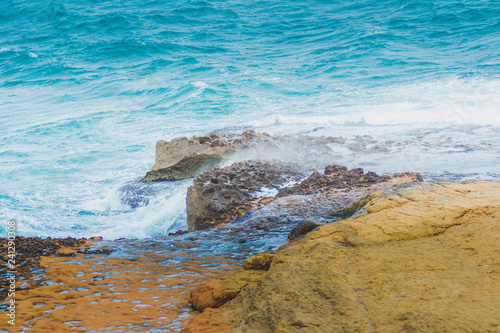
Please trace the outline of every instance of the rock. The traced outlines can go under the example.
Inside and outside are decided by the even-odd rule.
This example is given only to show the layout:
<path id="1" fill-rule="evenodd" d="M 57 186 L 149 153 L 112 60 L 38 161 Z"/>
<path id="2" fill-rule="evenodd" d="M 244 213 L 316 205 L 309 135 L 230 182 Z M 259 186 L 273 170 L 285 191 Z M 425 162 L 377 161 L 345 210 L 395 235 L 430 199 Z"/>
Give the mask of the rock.
<path id="1" fill-rule="evenodd" d="M 198 285 L 191 291 L 189 301 L 192 305 L 195 310 L 202 311 L 208 308 L 217 308 L 238 295 L 239 290 L 227 290 L 219 284 L 214 282 L 209 283 L 203 283 Z"/>
<path id="2" fill-rule="evenodd" d="M 278 230 L 290 230 L 300 222 L 307 220 L 321 221 L 332 212 L 340 210 L 357 200 L 366 197 L 373 192 L 390 188 L 397 186 L 406 186 L 407 182 L 415 186 L 415 178 L 408 176 L 390 178 L 386 181 L 358 186 L 336 188 L 335 186 L 319 188 L 318 191 L 309 194 L 291 195 L 280 197 L 279 196 L 266 199 L 260 199 L 259 203 L 262 207 L 254 210 L 243 218 L 238 221 L 238 225 L 244 230 L 256 229 L 257 230 L 270 230 L 270 232 L 278 232 Z"/>
<path id="3" fill-rule="evenodd" d="M 332 216 L 332 217 L 343 218 L 347 218 L 352 216 L 357 212 L 361 211 L 366 204 L 370 201 L 372 197 L 379 195 L 380 192 L 374 192 L 360 198 L 354 201 L 350 204 L 347 206 L 341 209 L 336 210 L 328 214 Z"/>
<path id="4" fill-rule="evenodd" d="M 243 263 L 243 268 L 246 270 L 265 270 L 267 271 L 269 269 L 272 262 L 275 257 L 275 255 L 268 253 L 261 253 L 250 257 L 244 262 Z"/>
<path id="5" fill-rule="evenodd" d="M 294 138 L 287 136 L 271 136 L 266 133 L 257 133 L 252 130 L 246 130 L 241 135 L 233 134 L 225 136 L 222 132 L 211 133 L 207 136 L 201 137 L 194 136 L 190 139 L 185 137 L 177 138 L 169 142 L 161 140 L 156 144 L 156 158 L 154 166 L 140 182 L 146 182 L 185 179 L 195 177 L 202 171 L 211 169 L 215 165 L 231 157 L 236 161 L 252 159 L 266 159 L 279 157 L 283 161 L 294 161 L 303 159 L 307 162 L 325 160 L 334 156 L 328 145 L 341 144 L 345 141 L 341 138 L 310 137 L 302 136 Z"/>
<path id="6" fill-rule="evenodd" d="M 246 161 L 233 164 L 229 167 L 221 168 L 217 167 L 201 174 L 193 181 L 193 185 L 188 189 L 187 198 L 187 219 L 189 230 L 199 230 L 223 224 L 243 216 L 251 210 L 260 207 L 260 203 L 263 199 L 258 195 L 262 188 L 270 190 L 290 181 L 296 181 L 303 177 L 302 168 L 296 164 L 280 162 L 250 161 Z M 274 194 L 264 194 L 263 195 L 269 197 Z"/>
<path id="7" fill-rule="evenodd" d="M 53 255 L 65 257 L 73 256 L 77 253 L 97 253 L 88 249 L 92 243 L 100 241 L 103 237 L 93 237 L 88 240 L 84 238 L 77 239 L 72 237 L 62 238 L 53 238 L 49 237 L 44 239 L 39 237 L 24 237 L 16 236 L 14 240 L 10 240 L 15 248 L 15 270 L 18 276 L 17 279 L 26 279 L 37 274 L 37 269 L 40 269 L 40 257 Z M 0 242 L 5 245 L 0 247 L 0 252 L 4 258 L 8 258 L 8 248 L 9 238 L 0 238 Z M 4 299 L 7 295 L 8 288 L 4 287 L 8 284 L 8 280 L 4 279 L 0 282 L 0 299 Z M 10 268 L 6 265 L 2 265 L 0 269 L 0 274 L 6 275 Z"/>
<path id="8" fill-rule="evenodd" d="M 176 236 L 183 235 L 189 233 L 189 231 L 183 230 L 177 230 L 176 232 L 170 233 L 169 232 L 168 236 Z"/>
<path id="9" fill-rule="evenodd" d="M 177 138 L 169 142 L 159 141 L 156 146 L 156 159 L 155 164 L 152 168 L 140 182 L 186 179 L 196 176 L 202 169 L 212 167 L 235 152 L 236 148 L 224 139 L 213 133 L 211 136 L 201 137 L 195 137 L 188 139 L 185 137 Z"/>
<path id="10" fill-rule="evenodd" d="M 292 241 L 304 235 L 324 224 L 315 221 L 309 220 L 305 220 L 300 222 L 293 228 L 288 236 L 288 240 Z"/>
<path id="11" fill-rule="evenodd" d="M 194 309 L 209 314 L 214 313 L 209 310 L 219 308 L 224 304 L 238 296 L 241 291 L 242 290 L 256 284 L 262 277 L 266 270 L 252 269 L 251 270 L 239 271 L 234 272 L 229 275 L 219 280 L 214 280 L 202 283 L 193 288 L 189 296 L 189 302 Z"/>
<path id="12" fill-rule="evenodd" d="M 190 293 L 189 302 L 195 310 L 202 311 L 218 308 L 227 302 L 235 298 L 241 291 L 243 289 L 258 282 L 266 271 L 263 269 L 249 269 L 244 271 L 237 271 L 230 274 L 230 275 L 219 280 L 214 280 L 197 285 Z M 272 255 L 267 256 L 262 254 L 260 254 L 255 257 L 261 258 L 262 262 L 270 262 L 274 256 Z"/>
<path id="13" fill-rule="evenodd" d="M 185 332 L 220 332 L 220 326 L 231 332 L 483 332 L 496 332 L 500 327 L 500 315 L 498 311 L 500 276 L 497 268 L 500 263 L 500 249 L 497 235 L 500 234 L 500 182 L 465 182 L 461 183 L 430 183 L 411 188 L 400 188 L 376 192 L 356 204 L 362 208 L 362 213 L 345 220 L 324 225 L 278 251 L 268 271 L 242 270 L 239 275 L 233 274 L 226 279 L 242 278 L 241 274 L 263 272 L 259 280 L 243 287 L 238 298 L 223 305 L 218 311 L 196 316 L 187 326 Z M 195 326 L 196 322 L 203 323 L 203 327 Z"/>
<path id="14" fill-rule="evenodd" d="M 290 187 L 281 188 L 284 184 L 302 179 L 304 175 L 304 169 L 298 165 L 284 162 L 246 161 L 237 163 L 225 168 L 216 167 L 210 171 L 200 174 L 194 181 L 187 194 L 187 219 L 189 230 L 199 230 L 221 225 L 245 216 L 248 212 L 261 207 L 270 203 L 269 198 L 278 193 L 278 198 L 288 198 L 292 200 L 294 196 L 301 195 L 303 204 L 295 200 L 293 210 L 303 209 L 301 213 L 295 212 L 294 215 L 308 216 L 307 211 L 320 212 L 312 207 L 319 205 L 326 208 L 325 201 L 340 203 L 343 200 L 354 200 L 380 188 L 385 188 L 398 184 L 417 181 L 421 179 L 420 175 L 412 172 L 379 176 L 372 172 L 364 173 L 362 169 L 347 170 L 344 166 L 328 165 L 325 170 L 326 174 L 321 174 L 316 171 L 309 177 L 300 183 Z M 279 201 L 285 203 L 287 199 Z M 266 228 L 262 224 L 259 228 Z M 339 194 L 338 190 L 344 191 Z"/>
<path id="15" fill-rule="evenodd" d="M 381 176 L 373 172 L 364 173 L 363 169 L 359 168 L 348 170 L 345 166 L 333 165 L 326 166 L 323 174 L 316 171 L 309 177 L 300 183 L 290 187 L 280 189 L 278 196 L 300 195 L 316 193 L 333 188 L 340 189 L 346 189 L 354 187 L 364 187 L 379 183 L 399 180 L 405 182 L 422 181 L 420 174 L 412 172 L 389 174 Z"/>

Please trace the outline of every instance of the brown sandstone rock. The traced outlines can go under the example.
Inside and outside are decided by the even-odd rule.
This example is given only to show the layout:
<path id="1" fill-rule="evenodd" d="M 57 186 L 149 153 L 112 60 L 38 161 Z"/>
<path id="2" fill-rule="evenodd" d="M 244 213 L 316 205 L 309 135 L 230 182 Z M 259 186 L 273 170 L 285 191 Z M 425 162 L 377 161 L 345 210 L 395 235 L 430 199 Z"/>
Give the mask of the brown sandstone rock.
<path id="1" fill-rule="evenodd" d="M 277 252 L 268 271 L 263 271 L 259 282 L 248 284 L 240 292 L 240 296 L 220 307 L 217 312 L 202 313 L 186 327 L 185 332 L 405 332 L 497 332 L 500 328 L 500 315 L 498 311 L 500 283 L 500 243 L 497 236 L 500 232 L 500 183 L 484 182 L 433 183 L 414 188 L 404 188 L 383 192 L 375 192 L 358 205 L 363 213 L 340 222 L 327 224 Z M 196 322 L 203 322 L 203 327 L 197 326 Z"/>
<path id="2" fill-rule="evenodd" d="M 175 139 L 169 142 L 159 141 L 156 146 L 156 159 L 155 164 L 152 168 L 141 181 L 145 182 L 167 180 L 187 179 L 196 176 L 202 169 L 212 167 L 235 152 L 236 148 L 230 143 L 214 134 L 214 139 L 209 136 L 205 137 L 194 137 L 190 139 L 183 137 Z"/>
<path id="3" fill-rule="evenodd" d="M 228 290 L 219 284 L 215 282 L 210 282 L 206 283 L 203 283 L 195 287 L 191 292 L 189 301 L 192 305 L 194 309 L 201 311 L 205 310 L 207 308 L 217 308 L 238 295 L 239 290 Z"/>
<path id="4" fill-rule="evenodd" d="M 260 280 L 265 271 L 262 267 L 263 266 L 258 264 L 251 267 L 247 267 L 245 271 L 237 271 L 224 278 L 199 284 L 190 292 L 189 301 L 194 309 L 202 312 L 209 308 L 214 309 L 219 307 L 236 297 L 242 289 L 254 284 Z M 252 263 L 262 263 L 267 264 L 268 269 L 274 255 L 265 256 L 267 255 L 258 254 L 260 255 L 254 256 L 259 258 Z"/>
<path id="5" fill-rule="evenodd" d="M 250 257 L 244 262 L 243 263 L 243 268 L 246 270 L 254 269 L 255 270 L 268 270 L 270 267 L 272 262 L 275 257 L 275 255 L 274 254 L 266 253 L 265 252 Z"/>

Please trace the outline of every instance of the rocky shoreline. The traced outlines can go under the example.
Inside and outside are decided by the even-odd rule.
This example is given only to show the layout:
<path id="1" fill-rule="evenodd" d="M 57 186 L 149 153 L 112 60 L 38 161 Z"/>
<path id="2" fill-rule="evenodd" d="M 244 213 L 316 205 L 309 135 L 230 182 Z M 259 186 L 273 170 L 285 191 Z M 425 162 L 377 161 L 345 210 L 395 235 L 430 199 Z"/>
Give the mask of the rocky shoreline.
<path id="1" fill-rule="evenodd" d="M 97 329 L 146 331 L 157 329 L 190 332 L 494 332 L 500 328 L 500 318 L 495 311 L 499 304 L 500 276 L 497 266 L 500 262 L 500 182 L 425 183 L 418 173 L 410 172 L 381 175 L 330 163 L 335 155 L 331 147 L 342 143 L 341 137 L 276 137 L 247 130 L 242 135 L 214 133 L 204 137 L 183 138 L 158 142 L 155 165 L 141 182 L 194 178 L 186 197 L 188 231 L 178 231 L 166 237 L 135 243 L 131 239 L 103 242 L 98 239 L 61 239 L 17 238 L 19 267 L 25 280 L 19 294 L 27 327 L 43 332 Z M 236 265 L 244 259 L 242 268 Z"/>
<path id="2" fill-rule="evenodd" d="M 498 311 L 500 283 L 500 248 L 498 238 L 500 234 L 500 183 L 477 182 L 421 184 L 412 188 L 399 188 L 375 192 L 353 204 L 361 214 L 335 223 L 329 223 L 285 246 L 273 254 L 264 253 L 248 258 L 242 269 L 224 278 L 199 285 L 191 292 L 190 301 L 199 314 L 192 316 L 183 332 L 436 332 L 497 332 L 500 328 L 500 316 Z"/>
<path id="3" fill-rule="evenodd" d="M 16 236 L 13 242 L 16 252 L 14 264 L 18 280 L 27 282 L 23 288 L 17 290 L 26 290 L 37 285 L 33 280 L 34 271 L 40 270 L 40 259 L 45 256 L 66 257 L 73 257 L 78 254 L 108 254 L 112 251 L 108 249 L 91 250 L 89 245 L 103 239 L 100 237 L 96 237 L 89 239 L 84 238 L 76 239 L 71 237 L 63 238 L 47 238 L 43 239 L 39 237 L 24 237 Z M 3 279 L 0 283 L 0 299 L 3 300 L 7 297 L 7 280 Z M 8 248 L 7 246 L 8 242 L 8 238 L 0 238 L 0 244 L 3 244 L 0 252 L 3 258 L 7 258 Z M 5 276 L 10 269 L 7 265 L 0 266 L 0 275 Z"/>

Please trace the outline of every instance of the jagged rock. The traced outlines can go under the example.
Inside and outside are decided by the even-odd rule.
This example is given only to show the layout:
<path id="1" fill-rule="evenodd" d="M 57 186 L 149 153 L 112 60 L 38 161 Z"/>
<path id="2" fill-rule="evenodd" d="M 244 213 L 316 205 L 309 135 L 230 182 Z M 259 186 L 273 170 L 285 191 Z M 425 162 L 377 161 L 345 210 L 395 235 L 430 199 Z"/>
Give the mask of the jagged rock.
<path id="1" fill-rule="evenodd" d="M 202 173 L 193 181 L 193 185 L 188 189 L 187 198 L 187 222 L 190 230 L 204 229 L 226 223 L 233 219 L 241 217 L 251 210 L 260 207 L 264 199 L 258 194 L 263 188 L 269 190 L 275 189 L 275 193 L 268 193 L 267 198 L 275 195 L 279 186 L 290 181 L 297 181 L 304 176 L 302 168 L 296 164 L 280 162 L 250 161 L 243 161 L 224 168 L 216 167 L 210 171 Z M 265 193 L 260 194 L 265 197 Z"/>
<path id="2" fill-rule="evenodd" d="M 235 134 L 225 135 L 221 133 L 211 133 L 207 136 L 201 137 L 194 136 L 191 140 L 185 137 L 177 138 L 169 142 L 161 140 L 156 144 L 156 160 L 154 166 L 140 182 L 144 182 L 185 179 L 195 177 L 201 172 L 208 169 L 230 157 L 236 160 L 261 159 L 279 156 L 282 161 L 293 161 L 307 157 L 308 162 L 324 160 L 334 155 L 328 145 L 333 144 L 342 144 L 345 139 L 332 137 L 316 137 L 300 136 L 296 137 L 284 136 L 271 136 L 266 133 L 257 133 L 252 130 L 246 130 L 241 135 Z"/>
<path id="3" fill-rule="evenodd" d="M 316 221 L 309 220 L 305 220 L 300 222 L 293 228 L 288 236 L 288 240 L 292 241 L 308 233 L 317 228 L 323 224 Z"/>
<path id="4" fill-rule="evenodd" d="M 316 193 L 333 188 L 340 189 L 355 187 L 366 187 L 378 183 L 387 182 L 391 180 L 407 178 L 405 182 L 418 181 L 422 181 L 420 174 L 412 172 L 389 174 L 381 176 L 371 171 L 364 173 L 363 169 L 359 168 L 348 170 L 347 167 L 338 165 L 329 165 L 325 167 L 324 175 L 316 171 L 312 175 L 300 183 L 293 186 L 280 189 L 278 196 L 300 195 Z"/>
<path id="5" fill-rule="evenodd" d="M 500 276 L 497 268 L 500 263 L 498 235 L 500 231 L 500 182 L 465 182 L 461 183 L 434 183 L 375 192 L 358 204 L 365 212 L 352 218 L 323 226 L 278 251 L 269 270 L 263 272 L 259 281 L 248 284 L 240 291 L 238 299 L 227 303 L 216 311 L 197 315 L 188 324 L 184 332 L 221 332 L 219 327 L 225 327 L 224 332 L 401 332 L 497 332 L 500 326 L 500 314 L 498 310 Z M 243 280 L 242 274 L 255 272 L 255 270 L 241 270 L 239 274 L 233 273 L 227 278 Z"/>
<path id="6" fill-rule="evenodd" d="M 200 174 L 194 181 L 187 194 L 187 219 L 189 230 L 198 230 L 225 224 L 231 220 L 243 217 L 250 211 L 260 207 L 271 200 L 262 197 L 274 197 L 277 193 L 279 198 L 297 195 L 305 196 L 312 195 L 316 196 L 304 204 L 295 203 L 295 210 L 301 207 L 307 210 L 308 208 L 326 200 L 330 200 L 339 194 L 331 192 L 341 189 L 345 191 L 354 188 L 360 188 L 367 189 L 367 191 L 358 191 L 358 195 L 353 200 L 370 193 L 380 184 L 382 188 L 398 184 L 422 180 L 420 174 L 412 172 L 379 176 L 372 172 L 364 173 L 362 169 L 347 170 L 347 167 L 332 165 L 325 167 L 325 174 L 321 174 L 316 171 L 309 177 L 300 183 L 290 187 L 279 188 L 286 183 L 302 179 L 304 175 L 303 170 L 299 165 L 281 162 L 246 161 L 237 163 L 225 168 L 216 167 L 210 171 Z M 256 194 L 263 188 L 276 191 L 262 194 L 260 198 Z M 301 213 L 306 217 L 306 213 Z"/>

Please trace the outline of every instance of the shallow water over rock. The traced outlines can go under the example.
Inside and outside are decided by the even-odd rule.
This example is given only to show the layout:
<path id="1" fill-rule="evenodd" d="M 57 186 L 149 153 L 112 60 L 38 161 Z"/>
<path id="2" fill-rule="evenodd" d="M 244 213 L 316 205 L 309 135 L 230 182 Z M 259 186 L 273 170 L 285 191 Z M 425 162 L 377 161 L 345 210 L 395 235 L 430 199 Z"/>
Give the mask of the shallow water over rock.
<path id="1" fill-rule="evenodd" d="M 65 331 L 95 331 L 103 328 L 117 332 L 126 330 L 154 332 L 179 330 L 184 326 L 183 319 L 192 312 L 189 303 L 189 292 L 198 284 L 212 278 L 219 277 L 241 267 L 241 262 L 250 256 L 262 252 L 273 252 L 288 242 L 287 237 L 294 226 L 306 218 L 327 223 L 337 219 L 329 214 L 345 207 L 350 203 L 376 190 L 420 179 L 411 173 L 410 177 L 386 177 L 379 183 L 337 188 L 331 186 L 317 193 L 298 194 L 270 197 L 262 207 L 216 228 L 186 232 L 180 231 L 167 236 L 144 239 L 121 239 L 83 244 L 86 252 L 77 247 L 44 253 L 29 272 L 19 277 L 16 295 L 19 313 L 25 328 L 42 332 Z"/>
<path id="2" fill-rule="evenodd" d="M 240 263 L 247 257 L 262 251 L 273 251 L 286 242 L 287 230 L 292 227 L 289 223 L 269 225 L 264 231 L 257 228 L 247 229 L 242 223 L 220 228 L 166 237 L 159 237 L 143 240 L 120 239 L 113 241 L 100 241 L 89 246 L 90 251 L 106 251 L 110 254 L 80 254 L 74 247 L 72 256 L 54 254 L 50 256 L 42 256 L 39 265 L 23 276 L 18 276 L 16 296 L 18 316 L 23 322 L 13 332 L 29 329 L 39 332 L 70 331 L 90 332 L 104 328 L 108 331 L 144 331 L 151 332 L 180 330 L 183 318 L 192 311 L 188 303 L 188 292 L 199 283 L 227 273 L 241 267 Z M 1 322 L 0 329 L 11 329 L 6 323 Z M 285 223 L 291 220 L 283 219 Z"/>

